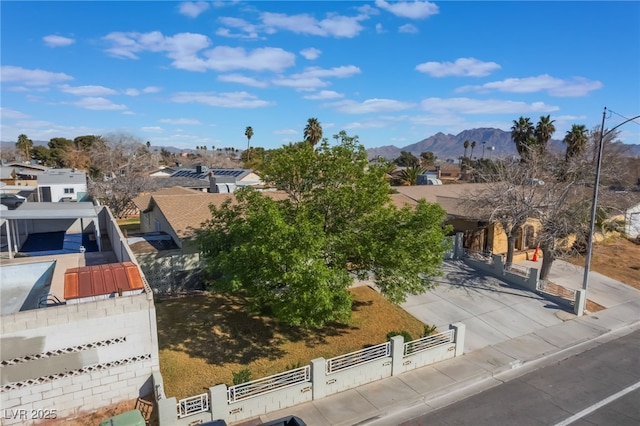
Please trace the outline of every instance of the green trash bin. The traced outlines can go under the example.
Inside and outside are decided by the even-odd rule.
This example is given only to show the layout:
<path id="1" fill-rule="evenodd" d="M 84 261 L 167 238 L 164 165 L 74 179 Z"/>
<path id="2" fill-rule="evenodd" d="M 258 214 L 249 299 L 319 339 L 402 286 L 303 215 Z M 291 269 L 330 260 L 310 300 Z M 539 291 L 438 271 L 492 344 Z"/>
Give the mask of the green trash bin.
<path id="1" fill-rule="evenodd" d="M 101 422 L 99 426 L 145 426 L 145 420 L 140 410 L 135 409 L 112 417 Z"/>

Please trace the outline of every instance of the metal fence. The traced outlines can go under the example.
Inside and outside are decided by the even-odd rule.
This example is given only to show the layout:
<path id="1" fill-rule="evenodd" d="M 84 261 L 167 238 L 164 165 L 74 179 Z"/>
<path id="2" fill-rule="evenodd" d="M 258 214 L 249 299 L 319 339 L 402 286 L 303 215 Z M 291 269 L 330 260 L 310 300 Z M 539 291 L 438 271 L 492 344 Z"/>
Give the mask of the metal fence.
<path id="1" fill-rule="evenodd" d="M 510 265 L 505 266 L 504 271 L 512 273 L 521 276 L 525 278 L 529 278 L 532 269 L 523 265 L 514 264 L 510 264 Z"/>
<path id="2" fill-rule="evenodd" d="M 560 297 L 569 301 L 574 302 L 576 298 L 576 290 L 569 288 L 544 280 L 539 280 L 537 286 L 537 290 L 541 291 L 541 292 Z"/>
<path id="3" fill-rule="evenodd" d="M 492 253 L 489 251 L 476 251 L 468 249 L 464 249 L 464 257 L 480 261 L 491 264 L 493 263 Z"/>
<path id="4" fill-rule="evenodd" d="M 356 366 L 364 363 L 391 356 L 391 345 L 390 341 L 385 343 L 373 346 L 357 351 L 326 360 L 326 373 L 330 374 Z"/>
<path id="5" fill-rule="evenodd" d="M 305 382 L 310 382 L 310 366 L 306 366 L 291 370 L 285 372 L 230 387 L 227 390 L 227 399 L 229 403 L 237 402 L 249 398 L 291 386 L 297 384 Z"/>
<path id="6" fill-rule="evenodd" d="M 177 404 L 178 418 L 182 418 L 196 414 L 209 411 L 209 393 L 204 393 L 196 396 L 186 398 L 179 400 Z"/>
<path id="7" fill-rule="evenodd" d="M 424 337 L 423 338 L 404 343 L 403 356 L 408 356 L 419 352 L 437 347 L 442 345 L 446 345 L 454 342 L 454 330 L 449 330 L 444 332 Z"/>

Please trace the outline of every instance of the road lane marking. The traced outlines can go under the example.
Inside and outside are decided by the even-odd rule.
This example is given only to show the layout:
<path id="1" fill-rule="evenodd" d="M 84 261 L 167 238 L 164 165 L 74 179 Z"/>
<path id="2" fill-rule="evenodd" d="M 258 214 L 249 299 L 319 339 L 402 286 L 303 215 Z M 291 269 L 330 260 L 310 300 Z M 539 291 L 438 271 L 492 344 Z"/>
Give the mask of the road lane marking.
<path id="1" fill-rule="evenodd" d="M 587 415 L 610 403 L 639 388 L 640 388 L 640 382 L 636 383 L 592 405 L 568 418 L 561 422 L 556 424 L 555 426 L 566 426 Z"/>

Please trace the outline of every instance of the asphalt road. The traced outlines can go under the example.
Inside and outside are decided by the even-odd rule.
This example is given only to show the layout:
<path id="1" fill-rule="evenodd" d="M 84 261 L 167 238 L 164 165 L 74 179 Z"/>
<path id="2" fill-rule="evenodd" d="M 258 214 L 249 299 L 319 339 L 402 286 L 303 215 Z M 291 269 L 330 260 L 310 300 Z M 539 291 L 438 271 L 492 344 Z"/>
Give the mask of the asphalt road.
<path id="1" fill-rule="evenodd" d="M 463 425 L 486 426 L 507 425 L 542 425 L 561 426 L 568 425 L 611 426 L 640 425 L 640 330 L 611 341 L 552 365 L 539 369 L 441 409 L 424 414 L 398 412 L 369 424 L 413 426 L 432 425 L 444 426 Z M 423 412 L 428 411 L 426 406 Z"/>

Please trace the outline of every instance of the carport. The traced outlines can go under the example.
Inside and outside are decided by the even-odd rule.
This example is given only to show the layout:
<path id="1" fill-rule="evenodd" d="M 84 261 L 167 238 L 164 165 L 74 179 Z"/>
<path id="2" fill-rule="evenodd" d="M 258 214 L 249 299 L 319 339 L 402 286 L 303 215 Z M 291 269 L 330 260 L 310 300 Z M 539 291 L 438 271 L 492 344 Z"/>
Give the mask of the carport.
<path id="1" fill-rule="evenodd" d="M 7 250 L 11 260 L 32 233 L 62 231 L 68 230 L 68 223 L 72 226 L 79 220 L 81 233 L 84 233 L 85 225 L 93 225 L 98 251 L 102 251 L 98 213 L 99 207 L 90 202 L 76 202 L 72 203 L 56 202 L 28 202 L 13 210 L 3 210 L 0 222 L 0 228 L 5 230 L 7 241 Z"/>

